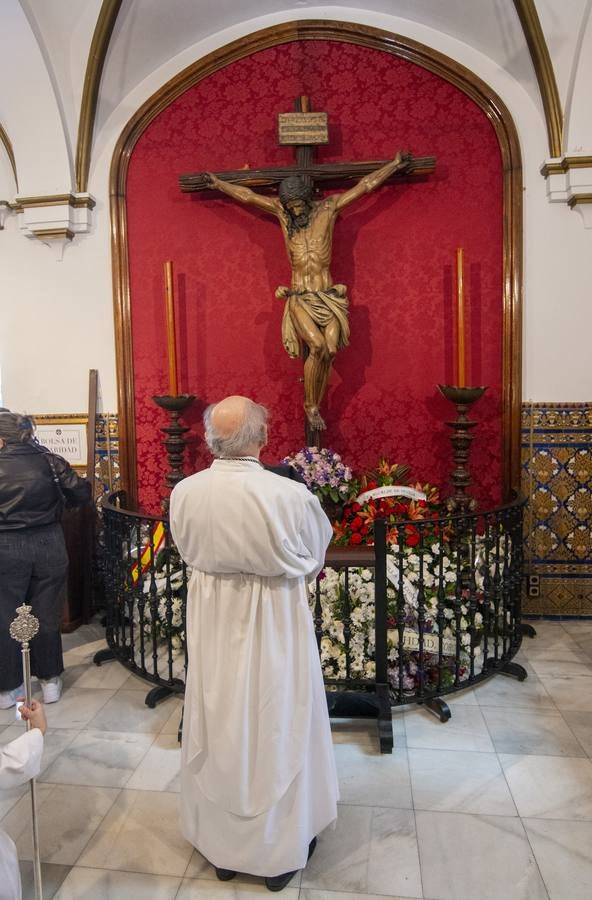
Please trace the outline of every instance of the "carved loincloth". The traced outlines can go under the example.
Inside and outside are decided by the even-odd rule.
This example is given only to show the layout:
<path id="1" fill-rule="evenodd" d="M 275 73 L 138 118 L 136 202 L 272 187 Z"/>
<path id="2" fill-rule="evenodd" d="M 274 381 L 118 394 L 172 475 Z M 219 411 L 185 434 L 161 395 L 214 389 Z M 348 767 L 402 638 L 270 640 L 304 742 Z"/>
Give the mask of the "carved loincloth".
<path id="1" fill-rule="evenodd" d="M 286 297 L 282 323 L 282 338 L 283 344 L 290 357 L 295 358 L 301 355 L 300 341 L 290 313 L 289 305 L 291 299 L 299 303 L 318 326 L 324 329 L 334 317 L 339 323 L 339 332 L 338 350 L 349 345 L 350 328 L 348 318 L 348 309 L 347 286 L 337 283 L 325 291 L 293 291 L 288 288 L 278 288 L 275 296 Z"/>

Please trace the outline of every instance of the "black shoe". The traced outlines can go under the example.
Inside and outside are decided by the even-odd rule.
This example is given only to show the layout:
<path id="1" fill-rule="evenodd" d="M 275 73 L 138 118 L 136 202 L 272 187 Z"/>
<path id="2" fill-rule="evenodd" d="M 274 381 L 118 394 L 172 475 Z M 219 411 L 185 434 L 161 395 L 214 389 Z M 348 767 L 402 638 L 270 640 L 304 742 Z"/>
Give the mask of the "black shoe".
<path id="1" fill-rule="evenodd" d="M 277 892 L 285 888 L 297 871 L 293 871 L 269 878 L 265 878 L 265 882 L 266 886 L 270 891 Z M 317 844 L 317 839 L 315 836 L 310 843 L 309 846 L 307 861 L 309 860 L 313 854 Z"/>
<path id="2" fill-rule="evenodd" d="M 216 877 L 221 881 L 229 881 L 233 879 L 236 875 L 236 871 L 215 867 Z"/>
<path id="3" fill-rule="evenodd" d="M 297 870 L 289 872 L 277 876 L 265 878 L 265 884 L 268 889 L 273 892 L 281 891 L 285 887 L 286 887 L 295 874 Z"/>

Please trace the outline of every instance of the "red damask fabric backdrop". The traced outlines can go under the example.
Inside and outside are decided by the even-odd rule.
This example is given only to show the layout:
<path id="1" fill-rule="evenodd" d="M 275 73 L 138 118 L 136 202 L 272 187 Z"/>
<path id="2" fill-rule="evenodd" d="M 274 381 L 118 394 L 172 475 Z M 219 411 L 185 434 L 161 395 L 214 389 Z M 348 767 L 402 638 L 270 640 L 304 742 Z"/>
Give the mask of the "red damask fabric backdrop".
<path id="1" fill-rule="evenodd" d="M 502 168 L 497 138 L 485 114 L 456 87 L 416 65 L 383 52 L 334 41 L 302 41 L 266 49 L 222 69 L 185 92 L 151 123 L 135 146 L 129 166 L 127 200 L 134 367 L 139 499 L 144 508 L 157 512 L 165 467 L 158 428 L 166 424 L 166 414 L 152 403 L 152 394 L 168 393 L 163 268 L 165 259 L 174 260 L 180 391 L 194 393 L 198 399 L 185 421 L 192 426 L 187 472 L 209 465 L 199 418 L 205 405 L 233 393 L 246 394 L 267 406 L 271 412 L 270 443 L 262 459 L 273 462 L 303 446 L 301 361 L 289 359 L 281 344 L 282 302 L 273 297 L 276 286 L 289 283 L 290 269 L 276 220 L 213 194 L 181 194 L 177 181 L 180 173 L 290 164 L 293 151 L 277 146 L 277 114 L 292 110 L 295 96 L 309 94 L 314 109 L 328 112 L 331 143 L 318 151 L 318 161 L 387 159 L 400 149 L 437 157 L 436 173 L 420 181 L 384 186 L 345 211 L 335 227 L 332 278 L 349 286 L 351 343 L 338 354 L 323 411 L 328 425 L 326 442 L 357 470 L 375 464 L 380 455 L 412 465 L 412 478 L 447 486 L 452 460 L 446 422 L 453 412 L 434 385 L 455 382 L 454 271 L 456 247 L 465 247 L 467 297 L 468 369 L 470 383 L 490 387 L 473 412 L 479 423 L 473 449 L 478 495 L 483 503 L 499 500 L 501 486 L 502 295 Z"/>

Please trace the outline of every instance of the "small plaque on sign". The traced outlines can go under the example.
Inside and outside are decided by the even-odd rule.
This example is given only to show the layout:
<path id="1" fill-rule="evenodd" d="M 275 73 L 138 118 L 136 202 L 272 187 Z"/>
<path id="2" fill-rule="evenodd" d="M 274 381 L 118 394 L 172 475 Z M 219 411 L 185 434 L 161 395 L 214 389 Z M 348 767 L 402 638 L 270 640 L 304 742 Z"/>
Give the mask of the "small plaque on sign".
<path id="1" fill-rule="evenodd" d="M 51 452 L 64 458 L 73 466 L 86 466 L 87 459 L 86 424 L 50 424 L 37 422 L 35 431 L 37 439 L 41 445 L 45 447 Z"/>
<path id="2" fill-rule="evenodd" d="M 327 113 L 321 112 L 295 112 L 278 114 L 278 136 L 280 145 L 301 145 L 324 144 L 329 143 L 328 128 L 328 118 Z"/>

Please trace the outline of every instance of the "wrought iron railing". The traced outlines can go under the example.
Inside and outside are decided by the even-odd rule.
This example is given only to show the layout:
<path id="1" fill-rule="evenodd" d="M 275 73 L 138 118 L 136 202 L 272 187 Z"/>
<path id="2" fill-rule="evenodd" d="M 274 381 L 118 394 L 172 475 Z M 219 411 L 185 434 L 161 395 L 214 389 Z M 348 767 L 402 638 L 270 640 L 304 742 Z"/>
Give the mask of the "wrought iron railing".
<path id="1" fill-rule="evenodd" d="M 518 500 L 494 510 L 462 516 L 447 516 L 388 524 L 378 519 L 374 524 L 374 547 L 328 549 L 325 568 L 311 589 L 311 612 L 327 689 L 328 705 L 332 716 L 372 715 L 377 718 L 382 752 L 392 750 L 391 706 L 412 703 L 425 704 L 445 721 L 451 714 L 442 696 L 463 690 L 499 672 L 526 679 L 526 670 L 512 662 L 522 640 L 521 610 L 523 501 Z M 96 655 L 96 663 L 114 657 L 153 686 L 145 701 L 150 706 L 171 693 L 183 694 L 187 662 L 185 632 L 188 570 L 174 547 L 167 520 L 127 510 L 125 494 L 119 491 L 104 502 L 106 623 L 107 649 Z"/>

